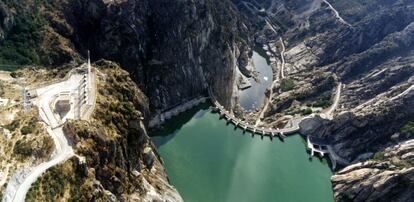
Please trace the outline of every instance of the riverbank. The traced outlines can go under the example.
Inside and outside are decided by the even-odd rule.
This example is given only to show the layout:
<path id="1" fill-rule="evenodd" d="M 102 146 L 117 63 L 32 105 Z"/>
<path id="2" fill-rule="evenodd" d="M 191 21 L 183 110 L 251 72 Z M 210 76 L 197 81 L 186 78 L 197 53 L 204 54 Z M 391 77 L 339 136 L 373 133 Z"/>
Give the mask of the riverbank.
<path id="1" fill-rule="evenodd" d="M 268 59 L 261 55 L 264 51 L 254 50 L 253 54 L 251 59 L 254 66 L 255 78 L 249 78 L 250 86 L 249 88 L 238 91 L 238 100 L 241 107 L 246 111 L 253 111 L 257 110 L 261 107 L 264 102 L 265 98 L 265 93 L 267 89 L 271 84 L 273 80 L 273 70 L 269 63 Z"/>

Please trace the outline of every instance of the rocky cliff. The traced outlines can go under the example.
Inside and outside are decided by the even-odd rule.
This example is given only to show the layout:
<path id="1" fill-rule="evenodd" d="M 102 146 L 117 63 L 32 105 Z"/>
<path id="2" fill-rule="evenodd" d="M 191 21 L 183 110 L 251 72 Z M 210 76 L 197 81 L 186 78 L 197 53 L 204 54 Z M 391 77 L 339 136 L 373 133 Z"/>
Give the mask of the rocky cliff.
<path id="1" fill-rule="evenodd" d="M 381 152 L 376 154 L 373 160 L 365 161 L 346 167 L 335 174 L 332 178 L 332 180 L 335 192 L 335 201 L 342 201 L 411 201 L 414 197 L 414 182 L 414 141 L 410 140 L 388 148 Z"/>
<path id="2" fill-rule="evenodd" d="M 248 27 L 234 5 L 229 1 L 204 0 L 200 1 L 169 1 L 165 0 L 149 1 L 139 1 L 135 0 L 123 1 L 108 1 L 100 0 L 86 1 L 64 0 L 66 1 L 38 3 L 35 7 L 33 2 L 29 1 L 19 4 L 8 2 L 0 7 L 2 43 L 12 41 L 11 46 L 16 44 L 11 35 L 13 31 L 5 32 L 9 26 L 11 30 L 18 25 L 18 21 L 10 19 L 24 17 L 26 21 L 33 22 L 35 30 L 26 30 L 31 33 L 41 33 L 39 39 L 32 44 L 27 44 L 27 47 L 34 46 L 31 53 L 33 61 L 17 61 L 21 63 L 36 63 L 50 65 L 58 65 L 86 55 L 87 50 L 91 51 L 92 58 L 98 59 L 103 58 L 119 62 L 123 68 L 129 71 L 134 79 L 141 87 L 149 98 L 151 111 L 161 111 L 205 93 L 207 86 L 211 86 L 216 95 L 225 106 L 229 107 L 233 104 L 232 97 L 236 68 L 243 65 L 251 46 Z M 1 58 L 8 61 L 8 54 Z M 43 56 L 45 52 L 49 57 Z M 24 47 L 15 47 L 19 49 Z"/>
<path id="3" fill-rule="evenodd" d="M 288 90 L 280 90 L 281 86 L 275 85 L 274 91 L 279 92 L 267 112 L 267 124 L 272 124 L 274 120 L 269 117 L 289 114 L 297 110 L 298 106 L 307 107 L 313 111 L 318 111 L 320 107 L 325 108 L 330 104 L 325 100 L 335 93 L 335 84 L 340 82 L 345 84 L 342 91 L 333 121 L 317 121 L 303 133 L 320 136 L 332 140 L 336 151 L 351 162 L 357 160 L 359 155 L 369 152 L 373 153 L 386 146 L 392 135 L 398 132 L 408 121 L 413 120 L 412 114 L 413 104 L 412 100 L 413 93 L 412 89 L 414 72 L 413 60 L 414 56 L 413 41 L 414 31 L 414 6 L 412 1 L 375 1 L 367 3 L 356 0 L 347 2 L 329 1 L 332 8 L 324 1 L 318 0 L 301 2 L 281 0 L 245 1 L 234 1 L 246 15 L 251 16 L 250 20 L 263 25 L 256 28 L 256 40 L 268 48 L 275 59 L 280 64 L 280 55 L 281 49 L 279 37 L 283 40 L 287 49 L 285 55 L 286 63 L 284 71 L 288 78 L 292 80 L 295 85 Z M 327 82 L 320 78 L 326 78 L 333 77 Z"/>
<path id="4" fill-rule="evenodd" d="M 73 199 L 101 200 L 181 200 L 175 190 L 169 185 L 162 165 L 151 143 L 148 139 L 144 126 L 154 112 L 163 110 L 189 99 L 206 93 L 206 87 L 210 86 L 224 105 L 231 106 L 235 70 L 249 49 L 248 29 L 243 23 L 235 8 L 230 2 L 209 0 L 203 1 L 105 1 L 101 0 L 85 1 L 68 1 L 37 2 L 27 1 L 18 3 L 10 1 L 0 3 L 0 43 L 8 49 L 0 53 L 1 62 L 8 64 L 40 64 L 53 67 L 78 59 L 90 49 L 93 58 L 104 58 L 119 62 L 131 75 L 143 92 L 131 89 L 135 85 L 131 82 L 106 87 L 108 91 L 100 92 L 110 97 L 113 93 L 122 93 L 109 102 L 101 102 L 92 125 L 88 123 L 71 123 L 65 127 L 74 144 L 75 152 L 81 156 L 82 161 L 76 158 L 46 173 L 31 190 L 28 198 L 38 200 L 55 198 L 56 200 L 65 199 L 65 195 L 56 195 L 50 191 L 61 193 L 68 191 Z M 49 179 L 62 171 L 68 179 L 62 179 L 58 182 Z M 108 76 L 114 80 L 125 80 L 126 74 Z M 118 110 L 134 114 L 127 117 L 117 114 Z M 98 125 L 111 124 L 104 131 Z M 149 99 L 136 98 L 145 94 Z M 71 170 L 76 174 L 71 176 Z"/>
<path id="5" fill-rule="evenodd" d="M 233 92 L 236 69 L 245 65 L 250 48 L 248 24 L 230 1 L 204 0 L 200 1 L 184 0 L 137 0 L 115 1 L 98 0 L 30 1 L 4 1 L 0 2 L 0 63 L 3 67 L 17 67 L 23 65 L 34 65 L 45 66 L 51 69 L 77 65 L 90 49 L 93 61 L 103 58 L 119 63 L 122 68 L 128 71 L 129 75 L 117 67 L 113 70 L 110 62 L 104 62 L 100 83 L 105 90 L 99 91 L 100 100 L 92 122 L 70 122 L 65 127 L 65 133 L 72 141 L 77 157 L 47 172 L 32 188 L 28 196 L 28 200 L 58 200 L 62 199 L 89 200 L 143 200 L 180 201 L 180 197 L 174 188 L 169 185 L 162 163 L 146 133 L 146 126 L 152 115 L 195 97 L 207 95 L 207 88 L 211 87 L 222 104 L 230 108 L 233 104 Z M 58 173 L 63 173 L 63 176 L 57 177 Z"/>
<path id="6" fill-rule="evenodd" d="M 272 0 L 253 1 L 245 0 L 234 0 L 242 12 L 249 16 L 251 21 L 260 25 L 256 27 L 256 41 L 264 45 L 281 68 L 281 45 L 279 40 L 283 40 L 286 47 L 285 57 L 286 63 L 284 72 L 294 85 L 285 92 L 276 84 L 272 92 L 278 92 L 272 101 L 263 123 L 267 125 L 275 125 L 293 114 L 304 114 L 303 112 L 327 113 L 336 91 L 335 86 L 340 83 L 344 84 L 338 103 L 331 121 L 317 116 L 301 123 L 301 133 L 322 137 L 330 141 L 335 152 L 350 163 L 357 163 L 373 157 L 375 153 L 380 152 L 402 141 L 413 138 L 412 133 L 406 130 L 414 119 L 413 115 L 414 103 L 414 69 L 413 62 L 414 54 L 413 43 L 414 3 L 408 0 L 368 1 L 353 0 L 349 1 L 330 1 L 314 0 L 310 1 Z M 393 195 L 403 194 L 394 201 L 408 201 L 412 195 L 410 189 L 400 189 L 400 185 L 392 186 L 402 179 L 401 186 L 412 185 L 413 180 L 410 176 L 410 169 L 404 169 L 395 171 L 377 170 L 377 163 L 366 163 L 367 169 L 358 164 L 364 174 L 355 176 L 351 169 L 339 172 L 338 176 L 345 176 L 339 182 L 337 177 L 333 177 L 336 199 L 340 201 L 363 201 L 392 200 Z M 317 75 L 333 76 L 333 85 L 324 85 Z M 381 185 L 375 182 L 382 179 Z M 401 177 L 393 178 L 394 174 Z M 412 165 L 405 166 L 412 169 Z M 389 176 L 392 181 L 387 181 Z"/>
<path id="7" fill-rule="evenodd" d="M 88 200 L 103 196 L 102 200 L 148 198 L 141 190 L 149 190 L 156 198 L 165 199 L 175 198 L 174 191 L 168 184 L 164 173 L 151 173 L 153 165 L 156 171 L 163 170 L 154 150 L 147 138 L 144 126 L 155 113 L 162 111 L 197 96 L 204 95 L 207 87 L 211 87 L 221 103 L 227 107 L 234 105 L 234 79 L 239 67 L 243 73 L 253 40 L 266 48 L 275 69 L 281 68 L 283 54 L 286 63 L 283 70 L 287 78 L 274 87 L 275 96 L 267 110 L 261 124 L 279 128 L 293 115 L 304 115 L 314 112 L 326 112 L 333 100 L 336 87 L 340 83 L 344 84 L 331 120 L 316 118 L 309 121 L 302 132 L 328 139 L 336 153 L 351 163 L 363 161 L 401 141 L 413 138 L 411 132 L 404 129 L 413 122 L 414 30 L 414 3 L 410 0 L 337 1 L 309 0 L 304 1 L 292 0 L 123 0 L 116 1 L 100 0 L 24 1 L 0 1 L 0 63 L 36 64 L 54 67 L 77 61 L 90 49 L 94 60 L 102 58 L 117 62 L 128 71 L 138 88 L 121 85 L 107 86 L 115 92 L 100 91 L 101 96 L 114 96 L 111 103 L 100 102 L 101 108 L 107 111 L 97 111 L 95 119 L 98 126 L 89 123 L 71 122 L 66 128 L 80 157 L 48 173 L 32 193 L 42 192 L 53 172 L 76 171 L 73 186 L 67 185 L 66 190 L 72 191 L 81 189 L 81 193 L 97 190 L 96 194 L 88 195 Z M 125 74 L 118 75 L 108 69 L 111 81 L 124 81 Z M 341 197 L 342 188 L 335 188 L 337 200 L 347 200 L 355 195 Z M 373 181 L 363 177 L 357 181 L 370 189 Z M 345 181 L 353 179 L 345 177 L 339 184 L 352 184 Z M 108 131 L 102 131 L 100 126 L 109 124 Z M 370 195 L 364 200 L 376 200 L 375 195 Z M 365 164 L 378 167 L 377 162 Z M 125 111 L 126 116 L 114 112 Z M 135 177 L 139 179 L 139 185 L 134 182 Z M 282 46 L 286 46 L 286 51 L 282 53 Z M 382 171 L 377 171 L 375 176 L 381 175 Z"/>
<path id="8" fill-rule="evenodd" d="M 68 1 L 54 5 L 64 13 L 64 23 L 58 22 L 61 20 L 52 20 L 52 26 L 60 33 L 73 41 L 78 50 L 84 54 L 87 49 L 91 50 L 93 58 L 104 58 L 119 62 L 121 66 L 128 70 L 150 99 L 150 109 L 154 111 L 167 109 L 188 99 L 202 95 L 210 85 L 221 101 L 227 106 L 231 106 L 232 102 L 231 98 L 234 82 L 234 76 L 239 60 L 243 60 L 244 52 L 249 50 L 247 46 L 249 42 L 248 31 L 236 9 L 230 2 L 206 0 L 202 1 L 169 1 L 165 0 L 153 1 L 109 1 L 95 0 L 93 1 Z"/>

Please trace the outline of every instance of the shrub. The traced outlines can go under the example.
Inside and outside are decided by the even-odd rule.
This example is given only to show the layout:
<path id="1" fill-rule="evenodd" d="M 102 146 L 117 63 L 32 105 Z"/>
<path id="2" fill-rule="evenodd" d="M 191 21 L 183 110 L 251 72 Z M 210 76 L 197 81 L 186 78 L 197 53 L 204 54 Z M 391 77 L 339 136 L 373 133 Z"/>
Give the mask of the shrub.
<path id="1" fill-rule="evenodd" d="M 384 160 L 385 158 L 384 152 L 379 152 L 375 153 L 375 155 L 373 156 L 373 160 L 380 161 Z"/>
<path id="2" fill-rule="evenodd" d="M 401 129 L 401 133 L 409 135 L 411 137 L 413 137 L 414 135 L 414 122 L 409 121 L 409 122 L 406 123 Z"/>
<path id="3" fill-rule="evenodd" d="M 280 86 L 282 91 L 284 92 L 288 91 L 293 90 L 293 89 L 295 85 L 294 80 L 290 79 L 283 79 L 281 82 L 281 86 Z"/>
<path id="4" fill-rule="evenodd" d="M 32 133 L 33 133 L 34 129 L 34 125 L 27 125 L 29 126 L 25 126 L 20 129 L 22 130 L 20 130 L 22 135 L 26 135 Z"/>
<path id="5" fill-rule="evenodd" d="M 40 45 L 42 37 L 41 33 L 41 29 L 43 25 L 39 17 L 37 16 L 30 16 L 22 14 L 16 16 L 14 25 L 6 36 L 4 41 L 0 43 L 1 48 L 0 51 L 0 64 L 17 64 L 21 65 L 30 64 L 39 64 L 39 56 L 37 50 Z"/>
<path id="6" fill-rule="evenodd" d="M 11 77 L 16 78 L 23 76 L 23 73 L 19 72 L 12 72 L 10 75 Z"/>
<path id="7" fill-rule="evenodd" d="M 5 126 L 5 128 L 11 131 L 15 131 L 20 125 L 20 120 L 14 120 L 13 122 L 8 125 Z"/>
<path id="8" fill-rule="evenodd" d="M 4 96 L 4 85 L 0 80 L 0 97 Z"/>
<path id="9" fill-rule="evenodd" d="M 329 98 L 327 99 L 320 99 L 311 105 L 314 107 L 320 107 L 325 108 L 329 106 L 331 104 Z"/>
<path id="10" fill-rule="evenodd" d="M 27 143 L 22 141 L 23 140 L 18 140 L 15 145 L 13 150 L 14 152 L 14 153 L 24 156 L 30 156 L 32 153 L 32 149 L 29 143 L 28 145 Z"/>
<path id="11" fill-rule="evenodd" d="M 307 109 L 302 109 L 301 112 L 302 115 L 308 115 L 313 113 L 311 112 L 313 112 L 311 108 L 305 108 Z"/>

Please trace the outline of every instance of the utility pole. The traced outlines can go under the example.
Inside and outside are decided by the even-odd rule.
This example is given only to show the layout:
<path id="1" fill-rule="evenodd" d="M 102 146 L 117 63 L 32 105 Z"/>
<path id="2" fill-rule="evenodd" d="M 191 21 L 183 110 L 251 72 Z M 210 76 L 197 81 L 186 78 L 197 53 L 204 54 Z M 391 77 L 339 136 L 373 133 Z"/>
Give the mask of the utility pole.
<path id="1" fill-rule="evenodd" d="M 90 99 L 89 99 L 92 92 L 91 93 L 92 89 L 92 83 L 91 66 L 90 56 L 90 52 L 88 49 L 88 57 L 87 66 L 88 70 L 87 81 L 87 105 L 90 105 L 91 103 Z"/>
<path id="2" fill-rule="evenodd" d="M 92 89 L 91 88 L 91 79 L 92 81 L 91 76 L 91 67 L 90 56 L 90 52 L 88 49 L 88 65 L 87 63 L 88 71 L 88 90 Z"/>

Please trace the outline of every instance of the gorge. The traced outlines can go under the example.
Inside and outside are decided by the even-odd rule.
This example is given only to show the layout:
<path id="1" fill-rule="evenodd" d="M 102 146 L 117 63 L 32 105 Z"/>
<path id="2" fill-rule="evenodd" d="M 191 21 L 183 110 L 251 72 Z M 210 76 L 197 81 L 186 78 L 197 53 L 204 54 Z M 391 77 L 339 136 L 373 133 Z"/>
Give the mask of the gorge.
<path id="1" fill-rule="evenodd" d="M 280 201 L 410 201 L 414 196 L 414 159 L 412 141 L 414 134 L 414 6 L 413 0 L 348 0 L 117 0 L 66 0 L 56 1 L 2 0 L 0 6 L 0 189 L 2 201 Z M 69 119 L 58 126 L 74 154 L 41 173 L 26 195 L 17 200 L 8 197 L 16 175 L 53 159 L 58 148 L 48 132 L 47 123 L 37 102 L 36 89 L 64 81 L 72 71 L 87 62 L 90 51 L 92 70 L 96 76 L 96 97 L 89 119 Z M 76 91 L 70 84 L 52 91 L 63 91 L 71 110 L 77 107 Z M 280 132 L 294 128 L 290 134 Z M 316 152 L 305 150 L 312 146 Z"/>

